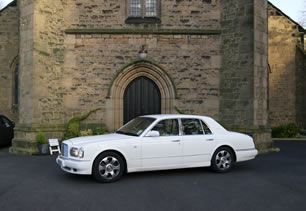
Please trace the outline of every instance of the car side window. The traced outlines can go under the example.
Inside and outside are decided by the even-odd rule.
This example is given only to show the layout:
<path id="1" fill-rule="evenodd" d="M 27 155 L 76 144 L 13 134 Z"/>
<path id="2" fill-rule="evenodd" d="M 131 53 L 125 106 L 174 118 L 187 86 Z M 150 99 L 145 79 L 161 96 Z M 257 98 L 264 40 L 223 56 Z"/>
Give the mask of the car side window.
<path id="1" fill-rule="evenodd" d="M 203 131 L 200 121 L 197 119 L 182 119 L 183 135 L 203 135 Z"/>
<path id="2" fill-rule="evenodd" d="M 212 133 L 208 126 L 202 121 L 201 121 L 203 128 L 203 129 L 205 133 L 205 134 L 210 135 L 208 134 L 212 134 Z"/>
<path id="3" fill-rule="evenodd" d="M 167 120 L 163 120 L 157 123 L 152 130 L 158 131 L 160 134 L 160 136 L 175 136 L 179 135 L 178 119 L 168 119 Z"/>

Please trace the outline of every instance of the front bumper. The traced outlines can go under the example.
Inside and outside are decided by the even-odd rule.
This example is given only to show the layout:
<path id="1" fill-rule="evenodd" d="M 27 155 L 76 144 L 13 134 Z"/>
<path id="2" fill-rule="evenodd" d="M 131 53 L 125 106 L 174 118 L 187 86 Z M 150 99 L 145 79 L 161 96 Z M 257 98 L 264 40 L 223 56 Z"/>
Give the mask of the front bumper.
<path id="1" fill-rule="evenodd" d="M 56 158 L 56 162 L 59 166 L 60 164 L 61 169 L 67 172 L 75 174 L 83 174 L 88 175 L 92 174 L 92 163 L 91 161 L 81 160 L 76 160 L 68 158 L 65 158 L 61 156 L 59 156 Z"/>

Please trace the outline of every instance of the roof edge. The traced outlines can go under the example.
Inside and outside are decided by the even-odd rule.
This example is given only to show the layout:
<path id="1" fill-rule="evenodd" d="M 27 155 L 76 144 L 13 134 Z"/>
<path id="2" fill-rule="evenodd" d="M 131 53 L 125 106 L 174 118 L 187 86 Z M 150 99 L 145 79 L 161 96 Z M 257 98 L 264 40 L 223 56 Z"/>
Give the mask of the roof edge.
<path id="1" fill-rule="evenodd" d="M 304 32 L 306 32 L 306 29 L 300 24 L 295 21 L 290 17 L 287 15 L 281 10 L 269 1 L 268 0 L 268 4 L 269 4 L 274 8 L 277 10 L 283 15 L 287 18 L 292 22 L 297 25 L 298 25 L 299 29 L 303 31 Z"/>
<path id="2" fill-rule="evenodd" d="M 17 0 L 12 0 L 8 3 L 6 3 L 8 4 L 1 9 L 0 8 L 0 12 L 4 11 L 4 10 L 13 4 L 16 4 Z"/>

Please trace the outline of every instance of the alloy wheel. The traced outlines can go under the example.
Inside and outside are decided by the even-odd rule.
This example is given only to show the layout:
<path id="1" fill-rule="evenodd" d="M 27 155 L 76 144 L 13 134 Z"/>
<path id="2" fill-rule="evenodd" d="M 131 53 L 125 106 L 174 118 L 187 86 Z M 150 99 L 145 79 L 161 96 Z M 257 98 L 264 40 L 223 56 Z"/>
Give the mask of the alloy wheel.
<path id="1" fill-rule="evenodd" d="M 120 168 L 120 163 L 115 157 L 111 156 L 106 156 L 108 157 L 103 158 L 99 164 L 99 172 L 100 174 L 104 179 L 111 180 L 117 176 L 119 175 L 121 169 Z"/>

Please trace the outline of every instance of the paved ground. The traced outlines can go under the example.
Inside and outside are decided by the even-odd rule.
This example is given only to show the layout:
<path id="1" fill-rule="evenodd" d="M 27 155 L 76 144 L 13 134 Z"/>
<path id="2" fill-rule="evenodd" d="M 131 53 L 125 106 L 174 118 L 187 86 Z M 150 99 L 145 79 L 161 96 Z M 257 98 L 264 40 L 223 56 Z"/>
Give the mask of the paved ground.
<path id="1" fill-rule="evenodd" d="M 222 210 L 249 210 L 278 210 L 306 210 L 306 142 L 283 142 L 275 142 L 282 152 L 259 156 L 254 160 L 236 165 L 231 173 L 223 174 L 213 173 L 207 168 L 139 173 L 126 174 L 119 182 L 108 184 L 98 184 L 89 176 L 82 176 L 72 175 L 62 172 L 56 164 L 54 156 L 13 156 L 7 154 L 7 148 L 0 149 L 0 210 L 24 210 L 28 211 L 35 210 L 104 210 L 108 211 L 115 210 L 130 210 L 134 211 L 145 210 Z"/>

